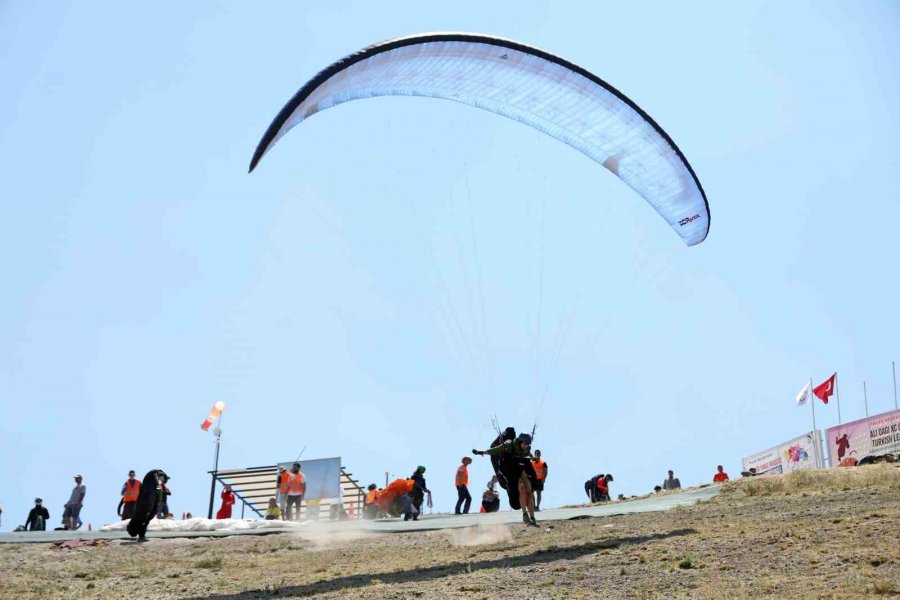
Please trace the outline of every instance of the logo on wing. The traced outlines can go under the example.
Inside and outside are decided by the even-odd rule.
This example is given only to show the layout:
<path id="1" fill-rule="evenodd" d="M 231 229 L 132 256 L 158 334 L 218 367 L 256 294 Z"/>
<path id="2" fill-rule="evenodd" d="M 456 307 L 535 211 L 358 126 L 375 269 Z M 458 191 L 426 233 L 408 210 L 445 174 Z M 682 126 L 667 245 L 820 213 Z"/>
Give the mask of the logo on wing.
<path id="1" fill-rule="evenodd" d="M 679 226 L 683 226 L 695 220 L 700 218 L 700 214 L 695 214 L 695 215 L 681 219 L 679 222 Z"/>

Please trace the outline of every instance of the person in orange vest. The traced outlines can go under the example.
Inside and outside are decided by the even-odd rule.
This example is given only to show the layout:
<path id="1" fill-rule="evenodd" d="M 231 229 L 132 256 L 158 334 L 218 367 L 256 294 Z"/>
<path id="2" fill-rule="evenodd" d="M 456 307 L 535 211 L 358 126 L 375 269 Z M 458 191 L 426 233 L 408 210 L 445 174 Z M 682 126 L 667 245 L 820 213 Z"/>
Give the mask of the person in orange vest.
<path id="1" fill-rule="evenodd" d="M 384 488 L 377 500 L 378 508 L 386 514 L 396 517 L 403 515 L 405 520 L 408 520 L 417 514 L 415 507 L 413 505 L 411 495 L 415 486 L 415 481 L 411 479 L 397 479 Z"/>
<path id="2" fill-rule="evenodd" d="M 288 480 L 287 498 L 286 505 L 287 513 L 286 520 L 299 520 L 302 502 L 306 489 L 305 475 L 300 471 L 301 465 L 298 463 L 294 463 Z"/>
<path id="3" fill-rule="evenodd" d="M 285 467 L 280 467 L 276 483 L 276 501 L 280 509 L 282 520 L 286 519 L 286 508 L 288 485 L 290 474 Z"/>
<path id="4" fill-rule="evenodd" d="M 713 478 L 714 483 L 723 483 L 729 481 L 729 477 L 727 473 L 724 472 L 722 465 L 717 465 L 717 471 Z"/>
<path id="5" fill-rule="evenodd" d="M 535 511 L 539 511 L 542 497 L 542 492 L 544 488 L 544 484 L 548 471 L 547 463 L 541 459 L 541 450 L 534 450 L 534 456 L 531 461 L 535 474 L 535 480 L 533 486 L 533 492 L 535 495 Z"/>
<path id="6" fill-rule="evenodd" d="M 229 485 L 226 485 L 221 493 L 222 505 L 216 515 L 216 519 L 230 519 L 232 515 L 232 507 L 235 503 L 235 496 Z"/>
<path id="7" fill-rule="evenodd" d="M 468 466 L 472 461 L 471 457 L 466 456 L 462 458 L 462 464 L 457 468 L 455 478 L 455 484 L 458 494 L 458 500 L 455 507 L 455 514 L 468 514 L 471 504 L 472 498 L 467 488 L 468 482 Z M 461 506 L 463 509 L 461 513 Z"/>
<path id="8" fill-rule="evenodd" d="M 375 483 L 368 485 L 367 492 L 364 498 L 363 516 L 367 519 L 376 519 L 378 516 L 378 500 L 380 493 Z"/>
<path id="9" fill-rule="evenodd" d="M 121 520 L 130 520 L 134 515 L 135 508 L 139 497 L 141 482 L 135 478 L 135 471 L 131 470 L 128 474 L 128 478 L 123 485 L 121 493 L 122 499 L 122 509 Z"/>

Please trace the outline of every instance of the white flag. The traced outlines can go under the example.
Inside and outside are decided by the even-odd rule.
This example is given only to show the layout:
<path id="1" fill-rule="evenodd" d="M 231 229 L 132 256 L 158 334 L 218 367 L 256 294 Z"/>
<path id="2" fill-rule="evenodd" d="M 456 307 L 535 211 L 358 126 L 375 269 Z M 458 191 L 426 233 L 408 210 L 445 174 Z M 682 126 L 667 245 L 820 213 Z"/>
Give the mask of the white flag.
<path id="1" fill-rule="evenodd" d="M 811 383 L 807 383 L 801 391 L 796 398 L 796 402 L 798 407 L 805 406 L 810 399 L 811 389 Z"/>

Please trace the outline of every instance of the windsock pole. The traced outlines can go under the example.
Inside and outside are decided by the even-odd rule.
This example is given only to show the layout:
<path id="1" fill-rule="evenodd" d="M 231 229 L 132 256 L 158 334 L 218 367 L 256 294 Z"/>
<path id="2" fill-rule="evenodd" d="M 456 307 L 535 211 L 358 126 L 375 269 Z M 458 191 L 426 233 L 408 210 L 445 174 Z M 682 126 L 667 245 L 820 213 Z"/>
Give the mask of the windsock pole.
<path id="1" fill-rule="evenodd" d="M 211 488 L 208 515 L 209 520 L 212 518 L 217 475 L 221 434 L 221 426 L 222 414 L 227 405 L 222 401 L 216 401 L 207 416 L 201 425 L 201 429 L 207 431 L 218 418 L 219 424 L 213 431 L 215 438 L 215 449 L 214 468 L 211 477 Z"/>

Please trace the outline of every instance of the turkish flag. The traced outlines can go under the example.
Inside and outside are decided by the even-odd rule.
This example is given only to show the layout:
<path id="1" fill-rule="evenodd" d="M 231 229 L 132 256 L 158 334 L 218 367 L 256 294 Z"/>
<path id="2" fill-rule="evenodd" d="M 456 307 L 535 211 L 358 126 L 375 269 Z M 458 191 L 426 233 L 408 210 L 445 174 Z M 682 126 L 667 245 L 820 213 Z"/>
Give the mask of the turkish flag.
<path id="1" fill-rule="evenodd" d="M 836 377 L 836 371 L 830 378 L 813 389 L 815 396 L 821 399 L 827 405 L 829 398 L 834 392 Z"/>

